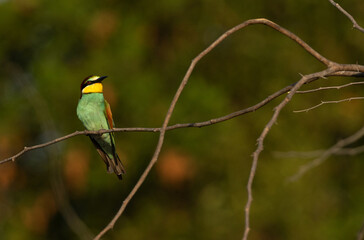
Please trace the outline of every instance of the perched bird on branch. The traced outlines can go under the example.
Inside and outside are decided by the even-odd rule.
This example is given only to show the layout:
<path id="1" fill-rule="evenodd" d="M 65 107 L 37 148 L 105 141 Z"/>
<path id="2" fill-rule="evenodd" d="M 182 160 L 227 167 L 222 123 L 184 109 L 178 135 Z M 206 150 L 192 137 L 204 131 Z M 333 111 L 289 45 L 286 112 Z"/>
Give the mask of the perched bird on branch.
<path id="1" fill-rule="evenodd" d="M 87 130 L 96 131 L 103 129 L 112 129 L 114 125 L 111 109 L 109 103 L 104 99 L 102 82 L 107 76 L 88 76 L 81 84 L 81 96 L 77 108 L 77 115 Z M 116 152 L 114 136 L 113 132 L 97 135 L 89 135 L 90 138 L 106 165 L 108 173 L 114 172 L 120 180 L 122 179 L 122 175 L 126 173 L 119 157 Z"/>

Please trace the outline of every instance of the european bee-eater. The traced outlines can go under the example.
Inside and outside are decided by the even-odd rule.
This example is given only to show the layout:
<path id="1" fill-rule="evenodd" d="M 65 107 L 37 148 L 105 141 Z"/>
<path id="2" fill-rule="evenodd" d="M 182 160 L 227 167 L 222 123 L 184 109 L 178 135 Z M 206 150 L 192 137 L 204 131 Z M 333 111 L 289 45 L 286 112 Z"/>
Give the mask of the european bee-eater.
<path id="1" fill-rule="evenodd" d="M 98 76 L 88 76 L 81 84 L 81 96 L 77 108 L 77 115 L 87 130 L 94 131 L 105 129 L 110 129 L 114 127 L 114 123 L 112 118 L 112 114 L 109 103 L 104 99 L 103 92 L 103 86 L 101 82 L 107 77 L 105 76 L 102 77 Z M 108 173 L 114 172 L 120 180 L 125 172 L 124 168 L 116 152 L 114 136 L 113 132 L 109 133 L 105 133 L 101 135 L 89 135 L 90 138 L 106 165 Z"/>

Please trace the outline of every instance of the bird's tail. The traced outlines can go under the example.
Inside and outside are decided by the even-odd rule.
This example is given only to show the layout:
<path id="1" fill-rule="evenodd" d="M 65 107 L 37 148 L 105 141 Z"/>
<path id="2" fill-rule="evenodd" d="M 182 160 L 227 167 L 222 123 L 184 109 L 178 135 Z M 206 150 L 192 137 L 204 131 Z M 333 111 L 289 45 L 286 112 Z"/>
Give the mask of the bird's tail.
<path id="1" fill-rule="evenodd" d="M 122 175 L 125 174 L 125 169 L 119 157 L 116 152 L 115 152 L 112 159 L 109 158 L 109 166 L 113 167 L 112 168 L 112 170 L 117 176 L 120 180 L 122 179 Z"/>
<path id="2" fill-rule="evenodd" d="M 90 136 L 90 138 L 95 146 L 97 151 L 102 158 L 104 162 L 106 165 L 107 170 L 109 173 L 113 173 L 114 172 L 120 180 L 122 179 L 122 175 L 125 174 L 125 170 L 123 165 L 121 161 L 114 148 L 113 149 L 113 154 L 111 155 L 107 154 L 101 147 L 99 143 L 93 138 L 95 137 Z"/>

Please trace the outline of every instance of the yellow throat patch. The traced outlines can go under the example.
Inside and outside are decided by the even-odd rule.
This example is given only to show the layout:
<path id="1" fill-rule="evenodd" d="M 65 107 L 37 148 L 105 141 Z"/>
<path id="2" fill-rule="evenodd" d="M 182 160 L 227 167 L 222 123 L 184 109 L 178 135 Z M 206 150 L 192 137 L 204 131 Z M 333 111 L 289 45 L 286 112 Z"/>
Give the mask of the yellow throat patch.
<path id="1" fill-rule="evenodd" d="M 100 83 L 95 83 L 90 85 L 89 85 L 84 88 L 83 88 L 82 92 L 83 94 L 92 93 L 102 93 L 103 91 L 103 85 Z"/>

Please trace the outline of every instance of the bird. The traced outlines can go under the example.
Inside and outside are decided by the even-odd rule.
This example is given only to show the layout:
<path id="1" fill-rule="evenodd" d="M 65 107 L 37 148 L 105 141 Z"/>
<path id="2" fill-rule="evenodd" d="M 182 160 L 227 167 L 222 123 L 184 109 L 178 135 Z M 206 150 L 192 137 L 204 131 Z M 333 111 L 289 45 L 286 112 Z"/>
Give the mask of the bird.
<path id="1" fill-rule="evenodd" d="M 109 103 L 104 98 L 102 81 L 108 76 L 98 76 L 92 75 L 85 78 L 82 82 L 80 87 L 81 91 L 81 95 L 77 107 L 77 116 L 87 130 L 92 131 L 97 131 L 103 129 L 112 129 L 114 126 L 111 109 Z M 97 151 L 105 163 L 108 173 L 115 173 L 120 180 L 125 172 L 124 167 L 117 153 L 116 154 L 114 132 L 100 134 L 98 135 L 94 134 L 89 136 Z"/>

